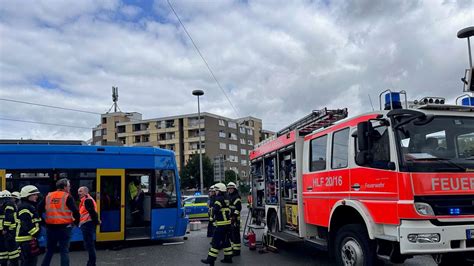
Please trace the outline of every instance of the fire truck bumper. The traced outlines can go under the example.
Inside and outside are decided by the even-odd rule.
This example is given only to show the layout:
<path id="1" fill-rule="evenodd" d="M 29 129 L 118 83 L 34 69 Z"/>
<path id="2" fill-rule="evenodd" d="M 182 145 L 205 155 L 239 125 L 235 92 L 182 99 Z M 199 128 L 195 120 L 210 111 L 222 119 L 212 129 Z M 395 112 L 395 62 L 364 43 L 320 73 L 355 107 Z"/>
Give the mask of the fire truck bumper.
<path id="1" fill-rule="evenodd" d="M 452 252 L 457 252 L 474 251 L 474 239 L 468 239 L 468 234 L 471 238 L 471 229 L 474 233 L 474 224 L 468 225 L 437 226 L 426 220 L 418 221 L 414 221 L 402 220 L 399 230 L 400 252 L 402 254 L 434 254 Z"/>

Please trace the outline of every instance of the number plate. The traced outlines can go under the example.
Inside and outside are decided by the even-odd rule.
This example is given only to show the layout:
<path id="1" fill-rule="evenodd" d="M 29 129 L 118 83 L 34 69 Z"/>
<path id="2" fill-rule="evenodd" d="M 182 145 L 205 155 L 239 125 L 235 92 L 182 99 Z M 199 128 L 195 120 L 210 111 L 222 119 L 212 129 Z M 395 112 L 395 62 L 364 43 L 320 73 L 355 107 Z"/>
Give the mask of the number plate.
<path id="1" fill-rule="evenodd" d="M 474 229 L 467 229 L 466 232 L 467 239 L 474 239 Z"/>

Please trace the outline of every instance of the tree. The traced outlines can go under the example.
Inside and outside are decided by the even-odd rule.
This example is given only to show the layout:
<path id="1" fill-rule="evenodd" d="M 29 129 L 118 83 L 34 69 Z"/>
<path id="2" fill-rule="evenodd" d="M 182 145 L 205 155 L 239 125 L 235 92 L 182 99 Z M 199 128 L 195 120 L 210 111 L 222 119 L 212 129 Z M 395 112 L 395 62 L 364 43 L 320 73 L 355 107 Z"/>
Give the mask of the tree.
<path id="1" fill-rule="evenodd" d="M 236 172 L 232 170 L 227 170 L 223 173 L 225 174 L 225 178 L 224 181 L 226 185 L 230 182 L 233 182 L 237 184 L 237 180 L 239 180 L 239 178 L 238 174 L 234 173 Z"/>
<path id="2" fill-rule="evenodd" d="M 181 188 L 200 188 L 199 154 L 192 154 L 184 167 L 182 167 L 180 175 L 181 179 Z M 202 155 L 203 171 L 204 187 L 208 187 L 213 184 L 214 177 L 214 173 L 212 163 L 210 159 L 204 154 Z"/>

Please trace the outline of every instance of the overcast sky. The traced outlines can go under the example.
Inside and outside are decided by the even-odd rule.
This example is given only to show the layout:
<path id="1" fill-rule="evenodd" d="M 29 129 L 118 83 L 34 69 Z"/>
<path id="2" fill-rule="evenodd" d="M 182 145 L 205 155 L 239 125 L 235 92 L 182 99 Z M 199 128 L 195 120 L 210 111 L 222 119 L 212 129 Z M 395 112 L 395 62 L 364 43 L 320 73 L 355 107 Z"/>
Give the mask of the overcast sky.
<path id="1" fill-rule="evenodd" d="M 200 110 L 234 118 L 251 115 L 263 119 L 265 129 L 277 130 L 315 109 L 348 107 L 351 116 L 372 110 L 368 95 L 378 109 L 378 94 L 385 89 L 406 90 L 411 101 L 426 96 L 442 96 L 452 103 L 462 92 L 461 78 L 468 64 L 466 40 L 456 39 L 456 32 L 462 28 L 474 25 L 474 0 L 407 0 L 358 0 L 283 1 L 170 0 L 178 14 L 235 107 L 235 112 L 212 77 L 165 0 L 148 1 L 88 0 L 17 1 L 0 0 L 0 98 L 12 99 L 103 113 L 111 107 L 111 86 L 119 86 L 119 106 L 123 112 L 142 112 L 144 119 L 197 112 L 197 100 L 191 93 L 194 88 L 205 90 Z M 100 116 L 0 101 L 0 118 L 79 126 L 85 129 L 31 124 L 0 120 L 0 138 L 67 139 L 90 139 L 91 129 L 100 122 Z"/>

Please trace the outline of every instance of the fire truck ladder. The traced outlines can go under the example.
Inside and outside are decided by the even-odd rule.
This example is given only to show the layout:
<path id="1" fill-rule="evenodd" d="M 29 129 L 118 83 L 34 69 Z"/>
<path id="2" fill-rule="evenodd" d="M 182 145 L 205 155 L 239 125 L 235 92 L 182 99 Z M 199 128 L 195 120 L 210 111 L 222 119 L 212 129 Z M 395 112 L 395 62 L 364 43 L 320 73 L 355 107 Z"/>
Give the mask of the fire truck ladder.
<path id="1" fill-rule="evenodd" d="M 302 136 L 306 135 L 318 129 L 332 125 L 336 122 L 343 119 L 347 117 L 348 113 L 347 108 L 341 109 L 329 110 L 326 108 L 319 110 L 314 110 L 308 115 L 304 117 L 293 123 L 287 127 L 277 132 L 277 137 L 288 133 L 296 129 L 299 131 L 299 135 Z"/>

